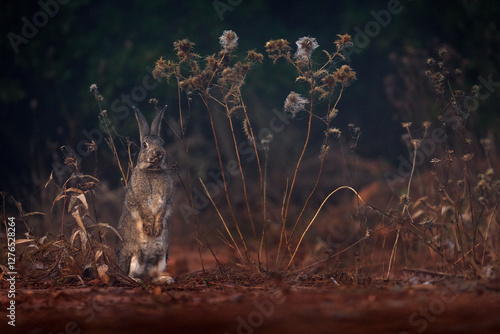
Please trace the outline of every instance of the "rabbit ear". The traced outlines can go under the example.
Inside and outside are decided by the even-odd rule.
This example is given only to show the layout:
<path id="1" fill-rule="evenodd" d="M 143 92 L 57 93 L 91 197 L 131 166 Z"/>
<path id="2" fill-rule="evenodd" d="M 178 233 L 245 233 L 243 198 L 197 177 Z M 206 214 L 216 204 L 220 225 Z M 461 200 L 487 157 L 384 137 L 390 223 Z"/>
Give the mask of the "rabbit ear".
<path id="1" fill-rule="evenodd" d="M 160 136 L 161 124 L 161 123 L 165 109 L 166 111 L 167 105 L 165 105 L 162 110 L 159 110 L 153 121 L 151 125 L 151 134 L 155 135 Z"/>
<path id="2" fill-rule="evenodd" d="M 147 121 L 143 115 L 139 110 L 139 109 L 134 106 L 132 107 L 135 113 L 137 121 L 139 126 L 140 138 L 141 144 L 143 141 L 144 137 L 149 135 L 149 127 Z"/>

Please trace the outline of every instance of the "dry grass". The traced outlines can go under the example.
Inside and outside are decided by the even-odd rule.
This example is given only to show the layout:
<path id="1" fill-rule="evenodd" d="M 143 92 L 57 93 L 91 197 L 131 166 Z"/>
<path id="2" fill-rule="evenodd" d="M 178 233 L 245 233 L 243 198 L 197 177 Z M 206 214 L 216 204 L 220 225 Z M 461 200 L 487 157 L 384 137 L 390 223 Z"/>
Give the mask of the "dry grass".
<path id="1" fill-rule="evenodd" d="M 405 182 L 403 186 L 394 189 L 399 198 L 382 208 L 366 203 L 358 190 L 346 185 L 332 190 L 318 208 L 311 208 L 312 201 L 322 180 L 325 160 L 333 142 L 337 140 L 345 166 L 346 161 L 342 131 L 334 125 L 340 99 L 348 87 L 356 78 L 355 72 L 344 62 L 343 51 L 352 45 L 349 35 L 339 35 L 332 52 L 323 49 L 323 56 L 317 58 L 312 55 L 319 46 L 315 38 L 303 37 L 297 41 L 297 50 L 294 54 L 289 42 L 283 39 L 268 41 L 265 46 L 268 56 L 273 62 L 284 61 L 297 73 L 295 86 L 284 102 L 284 111 L 289 119 L 301 118 L 306 130 L 292 173 L 283 185 L 269 184 L 268 173 L 269 146 L 272 142 L 272 136 L 259 137 L 254 115 L 244 101 L 243 87 L 247 76 L 264 61 L 264 56 L 251 49 L 242 61 L 235 55 L 239 39 L 233 31 L 225 31 L 220 38 L 221 51 L 205 58 L 194 52 L 194 44 L 187 39 L 175 42 L 176 60 L 159 59 L 153 72 L 154 77 L 175 84 L 179 101 L 185 98 L 188 106 L 198 103 L 209 120 L 214 148 L 216 152 L 225 202 L 215 201 L 202 179 L 195 177 L 190 157 L 188 118 L 181 101 L 178 107 L 179 127 L 169 126 L 184 148 L 185 179 L 181 179 L 192 212 L 197 212 L 194 201 L 197 178 L 216 212 L 223 230 L 215 229 L 221 241 L 237 254 L 238 262 L 262 277 L 270 272 L 306 272 L 337 261 L 351 251 L 355 251 L 355 267 L 359 277 L 362 267 L 359 263 L 383 264 L 386 279 L 390 279 L 395 267 L 411 269 L 425 264 L 429 272 L 449 274 L 467 278 L 496 277 L 499 266 L 499 222 L 500 184 L 492 162 L 495 158 L 492 140 L 481 139 L 482 152 L 477 150 L 476 140 L 467 129 L 469 119 L 475 111 L 467 107 L 466 101 L 477 97 L 478 86 L 472 87 L 468 93 L 454 87 L 454 76 L 461 75 L 461 71 L 447 69 L 447 53 L 445 49 L 440 50 L 438 60 L 430 59 L 427 75 L 436 94 L 439 116 L 435 122 L 424 122 L 421 126 L 408 122 L 402 124 L 409 144 L 408 175 L 394 175 Z M 56 281 L 94 279 L 108 285 L 112 276 L 127 280 L 117 270 L 106 234 L 118 234 L 112 225 L 97 220 L 95 188 L 100 181 L 94 176 L 82 173 L 77 158 L 65 152 L 65 164 L 74 171 L 62 185 L 57 185 L 51 178 L 45 187 L 56 187 L 58 193 L 52 204 L 63 208 L 59 235 L 33 236 L 29 227 L 28 218 L 37 213 L 25 214 L 19 204 L 19 216 L 28 229 L 26 237 L 17 241 L 21 276 L 31 280 L 52 280 Z M 356 240 L 337 248 L 326 246 L 327 256 L 317 261 L 304 261 L 313 246 L 311 242 L 303 242 L 312 225 L 317 221 L 327 200 L 341 189 L 348 189 L 357 201 L 355 208 L 358 223 Z M 91 88 L 99 107 L 100 118 L 124 185 L 126 185 L 133 162 L 129 141 L 115 140 L 114 129 L 108 127 L 107 115 L 101 106 L 102 97 L 94 84 Z M 306 151 L 316 150 L 319 156 L 318 170 L 303 203 L 293 202 L 297 181 L 302 175 L 302 166 Z M 225 174 L 228 158 L 221 148 L 219 133 L 229 134 L 239 187 L 230 186 Z M 218 264 L 223 267 L 217 258 L 217 249 L 211 246 L 209 234 L 198 214 L 191 214 L 202 263 L 201 248 L 208 248 Z M 273 219 L 268 201 L 268 188 L 281 189 L 282 199 L 277 229 L 272 227 Z M 317 123 L 323 127 L 324 137 L 320 147 L 311 147 L 311 132 L 317 128 Z M 246 142 L 256 157 L 251 164 L 241 158 L 239 144 Z M 65 236 L 65 221 L 70 214 L 76 224 L 68 240 Z M 125 165 L 119 158 L 117 145 L 122 145 L 130 154 Z M 351 125 L 354 150 L 362 130 Z M 244 206 L 236 209 L 234 201 L 241 193 Z M 214 115 L 221 112 L 225 115 L 225 124 L 215 120 Z M 97 156 L 95 143 L 88 143 L 88 150 Z"/>

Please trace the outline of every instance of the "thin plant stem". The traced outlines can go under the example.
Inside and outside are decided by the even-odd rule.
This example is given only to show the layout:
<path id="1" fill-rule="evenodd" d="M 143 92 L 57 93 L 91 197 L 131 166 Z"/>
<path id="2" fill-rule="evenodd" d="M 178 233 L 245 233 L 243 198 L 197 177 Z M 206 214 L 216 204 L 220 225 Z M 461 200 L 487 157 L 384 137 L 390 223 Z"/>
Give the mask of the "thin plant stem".
<path id="1" fill-rule="evenodd" d="M 487 244 L 490 231 L 491 223 L 494 217 L 497 210 L 498 203 L 496 203 L 494 208 L 492 212 L 489 217 L 487 226 L 484 239 L 484 244 L 482 257 L 481 262 L 481 268 L 484 268 L 485 257 L 487 248 Z"/>
<path id="2" fill-rule="evenodd" d="M 128 175 L 126 176 L 121 165 L 121 164 L 116 147 L 112 136 L 108 126 L 106 122 L 102 122 L 104 124 L 106 131 L 108 135 L 108 143 L 119 168 L 121 174 L 124 181 L 124 186 L 127 187 L 128 181 Z"/>
<path id="3" fill-rule="evenodd" d="M 244 262 L 244 259 L 238 246 L 224 219 L 217 206 L 213 200 L 211 196 L 201 178 L 199 178 L 199 180 L 203 187 L 207 196 L 211 202 L 215 209 L 229 236 L 230 237 L 234 247 L 236 250 L 239 256 L 241 261 Z"/>
<path id="4" fill-rule="evenodd" d="M 261 240 L 259 248 L 259 264 L 260 266 L 260 262 L 263 244 L 265 248 L 266 264 L 266 268 L 267 272 L 269 270 L 268 263 L 268 259 L 267 236 L 267 227 L 266 208 L 265 204 L 266 202 L 266 197 L 267 175 L 267 170 L 268 154 L 268 150 L 265 150 L 264 168 L 263 183 L 263 195 L 264 202 L 263 200 L 264 219 L 262 233 Z"/>
<path id="5" fill-rule="evenodd" d="M 396 253 L 397 247 L 401 232 L 401 226 L 399 223 L 396 229 L 396 239 L 393 245 L 392 252 L 391 250 L 391 255 L 389 260 L 388 269 L 387 273 L 386 280 L 389 280 L 390 276 L 393 267 L 394 261 L 395 263 Z"/>
<path id="6" fill-rule="evenodd" d="M 328 195 L 323 201 L 313 217 L 309 223 L 305 230 L 302 234 L 299 240 L 288 264 L 286 269 L 288 270 L 290 266 L 291 266 L 302 241 L 309 229 L 312 225 L 316 219 L 322 209 L 324 205 L 331 196 L 340 190 L 345 189 L 351 190 L 357 197 L 361 202 L 365 204 L 364 200 L 361 197 L 352 187 L 348 186 L 342 186 L 337 188 Z"/>
<path id="7" fill-rule="evenodd" d="M 285 248 L 283 251 L 282 260 L 280 261 L 280 265 L 285 255 L 287 248 L 290 252 L 288 245 L 288 238 L 286 234 L 286 224 L 290 202 L 293 191 L 294 186 L 297 178 L 298 171 L 308 145 L 310 137 L 312 120 L 313 114 L 313 97 L 311 91 L 310 102 L 309 114 L 306 138 L 300 155 L 296 165 L 290 188 L 287 195 L 286 204 L 284 212 L 284 216 L 282 216 L 283 225 L 282 234 L 283 232 L 283 237 L 285 241 Z M 280 253 L 281 249 L 278 249 L 278 254 Z"/>
<path id="8" fill-rule="evenodd" d="M 237 141 L 235 135 L 233 124 L 232 120 L 231 115 L 228 114 L 228 118 L 233 141 L 236 155 L 240 172 L 243 187 L 243 191 L 246 204 L 247 210 L 251 224 L 254 236 L 256 235 L 251 209 L 249 203 L 247 192 L 247 188 L 243 169 L 239 153 Z"/>
<path id="9" fill-rule="evenodd" d="M 306 150 L 309 142 L 310 137 L 312 120 L 313 114 L 313 102 L 312 93 L 311 95 L 308 122 L 306 138 L 300 155 L 296 165 L 289 192 L 288 193 L 285 210 L 284 215 L 284 222 L 287 219 L 290 202 L 293 191 L 297 176 L 299 168 Z"/>
<path id="10" fill-rule="evenodd" d="M 286 239 L 287 248 L 292 238 L 300 220 L 301 219 L 310 200 L 317 189 L 322 175 L 325 160 L 326 156 L 326 153 L 322 155 L 320 163 L 320 168 L 316 180 L 315 184 L 309 195 L 304 203 L 291 232 L 290 237 Z M 327 129 L 325 132 L 325 137 L 323 145 L 326 147 L 328 143 L 328 139 L 329 137 L 327 132 L 329 124 L 327 122 Z M 343 89 L 342 88 L 336 101 L 333 107 L 335 109 L 342 95 Z M 328 107 L 327 112 L 331 109 L 329 103 Z"/>
<path id="11" fill-rule="evenodd" d="M 282 225 L 280 234 L 280 238 L 277 250 L 278 250 L 277 253 L 275 263 L 275 269 L 279 268 L 280 257 L 280 253 L 285 233 L 286 224 L 283 218 L 284 216 L 284 212 L 285 206 L 288 190 L 289 179 L 287 178 L 286 184 L 283 196 L 282 204 L 281 209 L 281 213 Z"/>
<path id="12" fill-rule="evenodd" d="M 221 153 L 218 142 L 213 117 L 209 107 L 208 101 L 207 101 L 206 96 L 203 100 L 207 109 L 207 112 L 209 116 L 212 131 L 219 161 L 220 169 L 222 177 L 226 199 L 230 211 L 231 217 L 246 251 L 247 251 L 247 247 L 244 239 L 235 216 L 233 208 L 229 197 L 229 193 L 226 179 L 223 166 Z"/>
<path id="13" fill-rule="evenodd" d="M 267 217 L 266 196 L 265 181 L 263 177 L 263 174 L 260 159 L 258 152 L 255 135 L 254 136 L 253 128 L 250 121 L 245 104 L 242 102 L 242 107 L 248 127 L 250 133 L 251 141 L 253 145 L 259 174 L 260 186 L 261 197 L 263 212 L 263 234 L 267 223 Z M 242 95 L 240 86 L 238 86 L 238 93 L 240 96 Z M 265 152 L 266 156 L 265 169 L 267 168 L 267 151 Z M 260 252 L 259 254 L 259 263 L 260 261 Z M 267 246 L 266 248 L 266 255 L 267 253 Z M 266 173 L 266 170 L 263 171 Z"/>

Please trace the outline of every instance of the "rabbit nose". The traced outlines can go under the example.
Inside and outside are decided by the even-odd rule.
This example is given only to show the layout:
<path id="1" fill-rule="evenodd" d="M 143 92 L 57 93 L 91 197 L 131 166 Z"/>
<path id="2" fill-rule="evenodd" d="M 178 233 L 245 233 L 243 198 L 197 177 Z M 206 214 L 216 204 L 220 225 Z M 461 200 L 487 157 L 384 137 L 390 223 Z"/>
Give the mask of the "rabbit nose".
<path id="1" fill-rule="evenodd" d="M 160 150 L 156 150 L 154 153 L 155 157 L 160 158 L 162 158 L 165 153 L 165 152 Z"/>

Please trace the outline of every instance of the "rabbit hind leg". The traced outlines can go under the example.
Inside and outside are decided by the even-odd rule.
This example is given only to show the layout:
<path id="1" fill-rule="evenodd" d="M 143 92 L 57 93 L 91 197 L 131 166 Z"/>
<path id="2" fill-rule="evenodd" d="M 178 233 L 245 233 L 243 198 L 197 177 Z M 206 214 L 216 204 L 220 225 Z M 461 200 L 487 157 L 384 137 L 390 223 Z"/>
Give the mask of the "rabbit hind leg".
<path id="1" fill-rule="evenodd" d="M 149 271 L 152 283 L 158 285 L 166 285 L 174 283 L 174 279 L 170 276 L 164 273 L 165 268 L 166 270 L 166 265 L 167 257 L 168 256 L 164 255 L 157 264 L 150 268 L 150 271 Z"/>
<path id="2" fill-rule="evenodd" d="M 143 262 L 145 261 L 140 261 L 140 257 L 136 255 L 133 255 L 130 260 L 128 275 L 133 278 L 144 278 L 146 273 L 147 265 Z"/>

